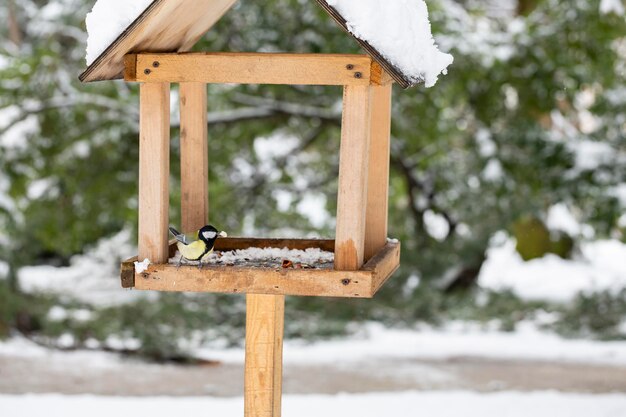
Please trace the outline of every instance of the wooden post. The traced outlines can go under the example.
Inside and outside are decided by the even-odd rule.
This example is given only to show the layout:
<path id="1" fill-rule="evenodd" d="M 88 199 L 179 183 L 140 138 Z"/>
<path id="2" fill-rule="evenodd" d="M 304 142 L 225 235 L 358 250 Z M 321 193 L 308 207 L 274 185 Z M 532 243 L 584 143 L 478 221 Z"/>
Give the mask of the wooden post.
<path id="1" fill-rule="evenodd" d="M 139 195 L 139 258 L 142 260 L 147 258 L 153 263 L 166 263 L 168 259 L 169 176 L 170 172 L 169 154 L 170 146 L 170 83 L 145 83 L 140 86 L 140 130 Z"/>
<path id="2" fill-rule="evenodd" d="M 371 95 L 371 86 L 344 86 L 342 133 L 341 141 L 338 195 L 335 259 L 335 270 L 357 270 L 364 264 L 365 223 L 367 199 L 368 171 L 370 143 Z"/>
<path id="3" fill-rule="evenodd" d="M 207 94 L 206 83 L 180 83 L 180 141 L 181 163 L 181 227 L 184 232 L 190 232 L 198 230 L 208 223 L 208 144 L 207 121 Z"/>
<path id="4" fill-rule="evenodd" d="M 275 295 L 247 294 L 245 375 L 244 384 L 245 417 L 281 417 L 282 376 L 282 366 L 285 295 Z"/>
<path id="5" fill-rule="evenodd" d="M 365 241 L 365 262 L 370 259 L 386 245 L 388 231 L 388 209 L 389 187 L 390 152 L 391 111 L 392 96 L 392 84 L 372 87 L 371 143 L 369 165 Z"/>

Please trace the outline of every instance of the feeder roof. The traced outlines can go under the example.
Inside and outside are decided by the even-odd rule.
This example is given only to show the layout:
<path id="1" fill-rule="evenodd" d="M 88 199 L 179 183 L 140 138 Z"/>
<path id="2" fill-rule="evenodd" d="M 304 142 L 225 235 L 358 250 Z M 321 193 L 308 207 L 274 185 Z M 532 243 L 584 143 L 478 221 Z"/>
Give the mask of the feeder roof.
<path id="1" fill-rule="evenodd" d="M 124 56 L 129 53 L 156 52 L 185 52 L 190 50 L 215 24 L 229 10 L 233 7 L 237 0 L 154 0 L 99 56 L 78 78 L 84 82 L 119 79 L 123 78 L 124 66 Z M 430 35 L 430 27 L 428 23 L 426 7 L 422 0 L 415 0 L 408 8 L 415 6 L 417 10 L 413 10 L 424 19 L 404 18 L 402 24 L 417 27 L 403 27 L 402 31 L 390 24 L 374 26 L 375 30 L 356 27 L 344 14 L 354 7 L 340 7 L 348 3 L 342 0 L 316 0 L 318 4 L 378 62 L 404 89 L 424 81 L 428 84 L 435 84 L 433 80 L 408 65 L 398 65 L 398 60 L 388 58 L 398 56 L 399 52 L 405 55 L 416 51 L 403 51 L 398 49 L 411 44 L 419 48 L 424 47 L 424 52 L 417 51 L 416 60 L 434 61 L 436 69 L 431 66 L 431 74 L 435 70 L 434 79 L 452 62 L 452 57 L 438 51 Z M 376 0 L 350 0 L 358 3 L 361 9 L 356 15 L 378 16 L 387 3 Z M 418 33 L 423 35 L 423 42 L 419 45 L 412 39 Z M 385 38 L 385 31 L 392 30 L 394 34 L 388 34 L 386 42 L 381 42 L 378 38 Z M 396 11 L 395 16 L 403 15 Z M 394 42 L 388 42 L 391 36 Z"/>

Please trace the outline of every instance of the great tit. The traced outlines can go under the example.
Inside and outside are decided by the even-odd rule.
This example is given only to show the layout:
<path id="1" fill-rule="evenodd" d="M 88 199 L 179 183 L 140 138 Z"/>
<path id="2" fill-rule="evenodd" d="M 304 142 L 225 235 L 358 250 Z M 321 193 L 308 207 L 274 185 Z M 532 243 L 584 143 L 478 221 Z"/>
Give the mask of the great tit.
<path id="1" fill-rule="evenodd" d="M 225 231 L 219 232 L 215 227 L 208 225 L 200 229 L 193 240 L 186 235 L 179 232 L 174 227 L 169 227 L 169 229 L 172 234 L 178 241 L 177 246 L 181 254 L 181 259 L 179 260 L 178 267 L 180 267 L 183 258 L 189 261 L 199 261 L 199 267 L 201 270 L 203 263 L 213 251 L 216 240 L 220 237 L 228 237 Z"/>

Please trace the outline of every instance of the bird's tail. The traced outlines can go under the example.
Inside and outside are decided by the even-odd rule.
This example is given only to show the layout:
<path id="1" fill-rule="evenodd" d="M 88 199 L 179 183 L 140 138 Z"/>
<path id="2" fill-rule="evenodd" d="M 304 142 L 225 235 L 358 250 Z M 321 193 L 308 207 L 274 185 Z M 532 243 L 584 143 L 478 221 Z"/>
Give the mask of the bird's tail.
<path id="1" fill-rule="evenodd" d="M 180 242 L 186 245 L 188 244 L 187 240 L 185 235 L 181 233 L 173 227 L 170 226 L 169 229 L 170 233 Z"/>

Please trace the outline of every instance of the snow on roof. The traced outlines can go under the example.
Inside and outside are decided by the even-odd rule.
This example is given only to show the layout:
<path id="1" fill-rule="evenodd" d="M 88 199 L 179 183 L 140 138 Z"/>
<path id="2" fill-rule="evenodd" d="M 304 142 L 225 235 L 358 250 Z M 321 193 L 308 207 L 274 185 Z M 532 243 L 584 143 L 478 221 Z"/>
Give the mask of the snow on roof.
<path id="1" fill-rule="evenodd" d="M 91 12 L 86 15 L 86 25 L 88 36 L 86 54 L 86 59 L 87 65 L 91 65 L 107 48 L 113 42 L 122 34 L 127 27 L 140 16 L 154 0 L 136 0 L 132 1 L 124 0 L 97 0 Z"/>
<path id="2" fill-rule="evenodd" d="M 387 64 L 394 68 L 385 68 L 404 88 L 424 81 L 427 88 L 436 84 L 439 74 L 446 74 L 448 66 L 454 61 L 452 55 L 441 52 L 436 45 L 432 35 L 427 6 L 424 0 L 317 0 L 321 5 L 343 26 L 384 66 Z"/>
<path id="3" fill-rule="evenodd" d="M 91 81 L 121 78 L 124 68 L 123 55 L 133 52 L 172 52 L 189 50 L 234 4 L 237 0 L 134 0 L 98 0 L 86 20 L 89 35 L 86 58 L 89 67 L 80 77 L 82 81 Z M 316 0 L 337 22 L 346 29 L 379 64 L 405 89 L 422 81 L 429 87 L 435 84 L 439 75 L 446 72 L 448 67 L 453 61 L 453 56 L 440 52 L 433 39 L 426 4 L 423 0 Z"/>

